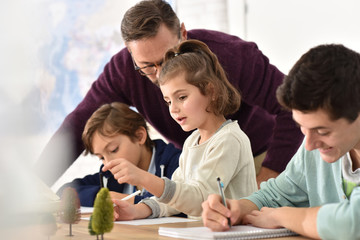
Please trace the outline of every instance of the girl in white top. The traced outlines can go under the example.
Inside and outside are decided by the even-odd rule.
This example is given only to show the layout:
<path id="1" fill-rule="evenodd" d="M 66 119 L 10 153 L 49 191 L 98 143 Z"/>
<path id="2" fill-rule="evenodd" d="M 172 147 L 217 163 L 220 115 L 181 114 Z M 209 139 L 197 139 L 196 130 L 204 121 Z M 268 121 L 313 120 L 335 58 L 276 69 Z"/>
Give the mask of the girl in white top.
<path id="1" fill-rule="evenodd" d="M 183 212 L 190 217 L 200 217 L 202 210 L 201 204 L 211 193 L 218 193 L 217 177 L 221 177 L 224 187 L 224 193 L 227 198 L 238 198 L 247 196 L 257 190 L 255 171 L 250 143 L 248 138 L 240 128 L 236 121 L 226 120 L 225 116 L 233 113 L 240 107 L 240 95 L 234 87 L 228 82 L 226 75 L 217 58 L 204 43 L 196 40 L 187 40 L 167 52 L 165 58 L 159 78 L 159 85 L 172 117 L 180 125 L 184 131 L 196 130 L 186 139 L 179 161 L 179 167 L 174 173 L 171 180 L 167 178 L 160 178 L 150 173 L 140 180 L 137 176 L 136 169 L 126 164 L 121 164 L 121 159 L 111 162 L 104 166 L 104 170 L 110 170 L 120 183 L 126 182 L 133 185 L 141 186 L 154 195 L 154 197 L 141 201 L 139 204 L 131 205 L 124 201 L 115 201 L 116 205 L 114 214 L 116 220 L 126 220 L 153 217 L 169 216 Z"/>

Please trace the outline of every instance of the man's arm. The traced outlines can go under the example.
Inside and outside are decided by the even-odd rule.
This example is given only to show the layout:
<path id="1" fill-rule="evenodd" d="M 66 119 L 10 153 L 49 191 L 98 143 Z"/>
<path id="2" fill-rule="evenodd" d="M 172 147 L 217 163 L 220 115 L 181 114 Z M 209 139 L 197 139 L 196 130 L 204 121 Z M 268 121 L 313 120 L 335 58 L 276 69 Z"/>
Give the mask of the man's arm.
<path id="1" fill-rule="evenodd" d="M 258 188 L 260 188 L 261 181 L 262 182 L 266 181 L 271 178 L 276 178 L 279 174 L 279 173 L 273 170 L 266 167 L 261 167 L 259 172 L 256 177 Z"/>
<path id="2" fill-rule="evenodd" d="M 258 182 L 267 180 L 282 172 L 299 147 L 303 139 L 303 135 L 293 120 L 291 112 L 284 109 L 278 102 L 276 96 L 276 91 L 279 85 L 283 82 L 284 74 L 269 62 L 269 59 L 258 49 L 256 45 L 250 45 L 247 51 L 249 64 L 248 68 L 251 70 L 246 70 L 242 78 L 247 80 L 239 80 L 242 88 L 243 101 L 251 105 L 257 106 L 264 110 L 273 117 L 274 121 L 271 138 L 269 140 L 265 158 L 262 164 L 263 169 L 259 172 Z M 260 133 L 253 137 L 255 141 L 264 136 Z M 266 119 L 266 114 L 263 114 L 263 118 Z M 261 121 L 259 118 L 253 120 Z"/>
<path id="3" fill-rule="evenodd" d="M 127 79 L 124 79 L 125 73 L 131 72 L 134 75 L 126 74 L 129 78 L 133 78 L 136 73 L 133 69 L 132 63 L 125 63 L 127 51 L 128 50 L 124 49 L 115 55 L 105 67 L 103 72 L 99 77 L 92 85 L 85 97 L 75 109 L 75 110 L 68 115 L 60 127 L 52 137 L 44 149 L 40 157 L 34 166 L 34 170 L 37 174 L 47 185 L 51 186 L 66 170 L 78 157 L 84 149 L 81 137 L 85 124 L 88 119 L 95 110 L 103 104 L 115 101 L 123 102 L 130 105 L 128 98 L 122 90 Z M 128 61 L 132 62 L 130 56 Z"/>
<path id="4" fill-rule="evenodd" d="M 78 157 L 83 150 L 81 139 L 81 133 L 78 131 L 83 128 L 76 129 L 71 125 L 70 120 L 65 119 L 60 127 L 51 138 L 45 147 L 39 158 L 34 166 L 34 170 L 37 175 L 49 186 L 53 185 L 57 180 Z"/>

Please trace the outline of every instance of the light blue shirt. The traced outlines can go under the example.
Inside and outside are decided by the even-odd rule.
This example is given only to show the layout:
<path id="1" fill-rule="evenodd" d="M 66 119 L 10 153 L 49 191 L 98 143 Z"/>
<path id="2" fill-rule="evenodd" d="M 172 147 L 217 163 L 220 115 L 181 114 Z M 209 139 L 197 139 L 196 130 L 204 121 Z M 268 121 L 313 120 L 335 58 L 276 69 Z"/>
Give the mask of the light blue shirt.
<path id="1" fill-rule="evenodd" d="M 321 206 L 317 216 L 317 229 L 319 234 L 322 239 L 360 239 L 360 187 L 355 187 L 349 199 L 347 198 L 343 189 L 342 176 L 342 165 L 343 157 L 334 163 L 327 163 L 322 160 L 318 150 L 308 151 L 305 148 L 303 143 L 286 168 L 276 179 L 271 179 L 261 184 L 261 189 L 247 198 L 256 204 L 259 209 L 264 206 L 271 207 L 289 206 L 292 207 L 310 207 Z"/>

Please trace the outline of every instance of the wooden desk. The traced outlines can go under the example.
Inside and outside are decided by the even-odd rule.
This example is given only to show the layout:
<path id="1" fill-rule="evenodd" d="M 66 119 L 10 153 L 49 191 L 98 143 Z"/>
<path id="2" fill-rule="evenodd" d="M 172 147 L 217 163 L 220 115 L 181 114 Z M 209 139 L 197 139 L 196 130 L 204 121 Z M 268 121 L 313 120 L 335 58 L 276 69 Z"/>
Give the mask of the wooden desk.
<path id="1" fill-rule="evenodd" d="M 163 240 L 174 240 L 178 238 L 172 238 L 158 235 L 158 229 L 160 226 L 165 227 L 196 227 L 203 226 L 202 222 L 197 221 L 195 222 L 171 223 L 166 224 L 150 225 L 143 225 L 139 226 L 119 224 L 115 224 L 111 232 L 103 234 L 105 240 L 139 239 L 154 240 L 152 239 Z M 68 236 L 69 232 L 69 226 L 66 224 L 61 224 L 55 235 L 50 237 L 50 240 L 58 240 L 62 239 L 73 240 L 95 240 L 97 236 L 91 236 L 88 232 L 88 220 L 81 220 L 78 224 L 72 225 L 73 234 L 74 236 L 70 237 Z M 297 237 L 271 238 L 272 239 L 285 240 L 289 239 L 296 240 L 305 240 L 309 238 L 306 238 L 297 236 Z"/>

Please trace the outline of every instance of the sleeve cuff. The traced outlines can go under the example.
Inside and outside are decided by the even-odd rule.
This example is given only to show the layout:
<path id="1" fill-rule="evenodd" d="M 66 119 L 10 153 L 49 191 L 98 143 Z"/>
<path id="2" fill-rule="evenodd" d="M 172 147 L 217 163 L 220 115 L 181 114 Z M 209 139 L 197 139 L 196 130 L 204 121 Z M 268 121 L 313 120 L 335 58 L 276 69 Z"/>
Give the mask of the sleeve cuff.
<path id="1" fill-rule="evenodd" d="M 165 184 L 163 193 L 160 197 L 160 198 L 155 197 L 156 200 L 158 201 L 166 204 L 170 202 L 170 201 L 173 197 L 175 193 L 176 189 L 176 183 L 165 177 L 161 178 L 163 179 Z"/>
<path id="2" fill-rule="evenodd" d="M 159 205 L 155 200 L 150 198 L 147 198 L 142 200 L 138 203 L 142 203 L 146 205 L 152 210 L 152 214 L 146 218 L 158 218 L 160 214 L 160 209 Z"/>

